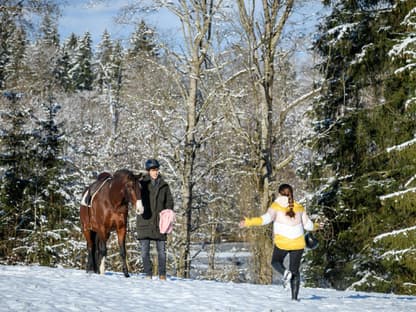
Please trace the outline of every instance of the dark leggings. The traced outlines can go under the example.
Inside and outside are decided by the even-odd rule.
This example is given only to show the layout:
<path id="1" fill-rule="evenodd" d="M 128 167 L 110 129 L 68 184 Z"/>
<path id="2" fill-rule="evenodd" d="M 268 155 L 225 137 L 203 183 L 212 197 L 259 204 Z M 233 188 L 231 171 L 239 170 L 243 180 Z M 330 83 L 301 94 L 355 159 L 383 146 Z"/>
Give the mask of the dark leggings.
<path id="1" fill-rule="evenodd" d="M 271 264 L 274 269 L 283 275 L 286 268 L 284 267 L 283 262 L 287 254 L 289 254 L 289 270 L 292 274 L 292 278 L 299 278 L 300 274 L 299 270 L 302 256 L 303 252 L 303 249 L 297 250 L 285 250 L 279 249 L 276 245 L 274 247 Z"/>

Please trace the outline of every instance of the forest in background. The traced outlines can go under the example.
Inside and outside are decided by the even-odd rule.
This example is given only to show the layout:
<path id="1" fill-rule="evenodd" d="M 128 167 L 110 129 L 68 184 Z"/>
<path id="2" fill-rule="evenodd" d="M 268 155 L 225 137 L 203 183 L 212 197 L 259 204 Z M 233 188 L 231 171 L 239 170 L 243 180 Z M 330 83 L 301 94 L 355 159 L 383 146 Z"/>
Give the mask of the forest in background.
<path id="1" fill-rule="evenodd" d="M 191 243 L 206 242 L 209 249 L 208 274 L 202 278 L 233 280 L 235 274 L 215 269 L 216 243 L 249 240 L 253 257 L 250 265 L 256 284 L 272 282 L 270 260 L 272 245 L 270 227 L 240 231 L 238 221 L 244 216 L 260 215 L 266 211 L 279 184 L 285 182 L 295 186 L 295 196 L 311 213 L 327 221 L 325 230 L 318 234 L 320 247 L 305 254 L 303 275 L 307 285 L 416 295 L 416 267 L 414 261 L 416 249 L 415 201 L 416 181 L 415 67 L 416 1 L 322 1 L 329 13 L 313 34 L 294 31 L 291 18 L 307 1 L 157 1 L 138 1 L 126 6 L 119 17 L 137 25 L 128 43 L 121 42 L 105 31 L 95 48 L 88 32 L 81 36 L 58 37 L 59 0 L 23 1 L 1 0 L 0 5 L 0 219 L 0 257 L 2 263 L 39 263 L 43 265 L 85 268 L 86 248 L 80 231 L 78 214 L 81 191 L 101 172 L 127 168 L 135 172 L 142 171 L 145 159 L 152 157 L 160 159 L 162 176 L 171 184 L 178 221 L 168 241 L 169 274 L 188 277 L 192 263 Z M 183 28 L 182 50 L 174 49 L 137 14 L 163 7 L 170 10 Z M 140 251 L 134 238 L 134 215 L 131 215 L 128 248 L 129 268 L 133 271 L 141 269 Z M 113 238 L 108 263 L 115 271 L 120 269 L 118 249 Z M 307 63 L 299 59 L 299 51 L 306 54 Z"/>

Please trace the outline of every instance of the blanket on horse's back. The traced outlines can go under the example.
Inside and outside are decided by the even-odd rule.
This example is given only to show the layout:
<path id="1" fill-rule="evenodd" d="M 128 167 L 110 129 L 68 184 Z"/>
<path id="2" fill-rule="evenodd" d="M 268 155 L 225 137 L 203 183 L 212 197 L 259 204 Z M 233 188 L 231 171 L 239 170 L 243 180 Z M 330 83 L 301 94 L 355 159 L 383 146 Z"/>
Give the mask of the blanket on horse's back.
<path id="1" fill-rule="evenodd" d="M 81 204 L 82 205 L 89 207 L 91 206 L 92 199 L 94 196 L 101 188 L 108 179 L 112 178 L 111 174 L 107 172 L 102 172 L 97 176 L 97 180 L 94 182 L 84 190 L 82 197 Z"/>

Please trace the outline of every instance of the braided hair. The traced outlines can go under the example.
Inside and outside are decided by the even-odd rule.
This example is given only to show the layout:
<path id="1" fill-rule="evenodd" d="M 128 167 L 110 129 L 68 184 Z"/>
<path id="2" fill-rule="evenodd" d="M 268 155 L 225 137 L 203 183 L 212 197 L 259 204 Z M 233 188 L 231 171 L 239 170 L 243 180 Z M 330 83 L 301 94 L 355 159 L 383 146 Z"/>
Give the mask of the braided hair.
<path id="1" fill-rule="evenodd" d="M 293 188 L 288 184 L 282 184 L 281 186 L 280 184 L 278 191 L 280 195 L 288 197 L 289 209 L 290 210 L 285 213 L 291 218 L 294 218 L 295 214 L 294 209 Z"/>

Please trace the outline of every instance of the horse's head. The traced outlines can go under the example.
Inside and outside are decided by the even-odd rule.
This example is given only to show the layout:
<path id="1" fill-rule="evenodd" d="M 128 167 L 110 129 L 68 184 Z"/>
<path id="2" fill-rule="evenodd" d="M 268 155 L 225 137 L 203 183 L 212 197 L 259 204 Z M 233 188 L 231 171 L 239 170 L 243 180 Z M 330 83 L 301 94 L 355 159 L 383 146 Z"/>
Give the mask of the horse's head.
<path id="1" fill-rule="evenodd" d="M 129 182 L 129 187 L 131 187 L 130 192 L 131 196 L 135 201 L 140 200 L 141 200 L 142 196 L 141 193 L 142 193 L 141 189 L 141 185 L 140 181 L 142 176 L 132 175 L 130 183 Z"/>
<path id="2" fill-rule="evenodd" d="M 119 186 L 122 196 L 121 200 L 124 202 L 130 202 L 135 208 L 137 213 L 143 213 L 143 207 L 141 199 L 142 198 L 141 193 L 141 185 L 140 181 L 142 177 L 141 175 L 135 175 L 127 169 L 117 170 L 113 177 L 113 185 L 117 183 Z"/>

